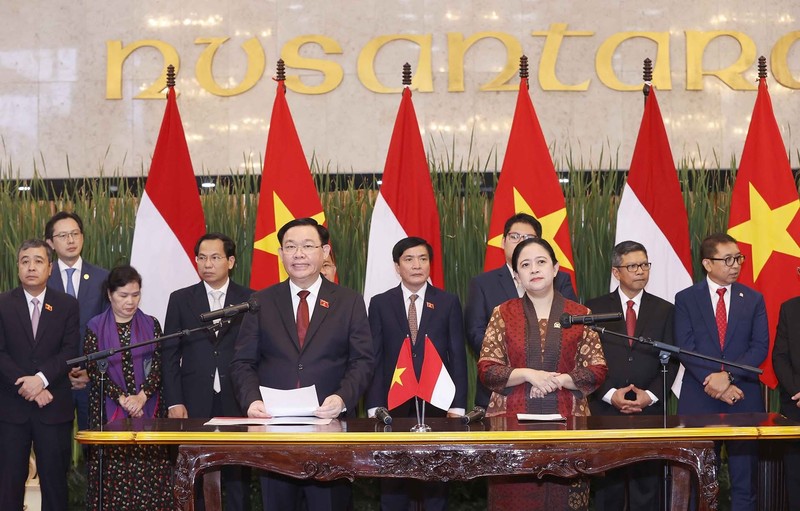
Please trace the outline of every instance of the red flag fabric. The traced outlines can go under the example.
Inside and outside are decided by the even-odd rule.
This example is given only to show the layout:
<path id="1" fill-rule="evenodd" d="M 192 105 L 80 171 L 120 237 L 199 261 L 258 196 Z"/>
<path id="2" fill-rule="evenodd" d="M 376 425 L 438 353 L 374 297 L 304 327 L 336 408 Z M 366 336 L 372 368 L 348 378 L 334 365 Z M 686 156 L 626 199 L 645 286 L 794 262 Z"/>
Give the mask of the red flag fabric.
<path id="1" fill-rule="evenodd" d="M 772 351 L 780 304 L 797 294 L 797 286 L 787 285 L 787 280 L 792 279 L 800 262 L 800 202 L 787 155 L 774 114 L 765 78 L 760 78 L 758 92 L 731 199 L 728 234 L 737 239 L 740 250 L 747 257 L 737 281 L 761 291 L 765 298 L 771 338 L 769 354 L 761 367 L 764 371 L 760 380 L 772 389 L 778 383 L 772 365 Z"/>
<path id="2" fill-rule="evenodd" d="M 176 100 L 175 87 L 168 87 L 166 108 L 145 187 L 137 210 L 131 254 L 131 264 L 142 274 L 143 290 L 140 306 L 144 311 L 156 317 L 163 326 L 169 296 L 172 291 L 194 284 L 198 281 L 194 257 L 194 245 L 205 232 L 205 221 L 197 185 Z"/>
<path id="3" fill-rule="evenodd" d="M 654 264 L 647 287 L 648 292 L 674 303 L 675 293 L 692 285 L 692 265 L 688 218 L 674 162 L 659 106 L 657 101 L 655 88 L 651 87 L 646 103 L 635 148 L 617 214 L 615 244 L 628 240 L 641 242 L 647 250 L 649 260 Z M 615 289 L 619 282 L 611 278 L 611 290 Z"/>
<path id="4" fill-rule="evenodd" d="M 250 287 L 257 290 L 285 280 L 287 274 L 279 257 L 277 231 L 286 223 L 296 218 L 311 217 L 321 224 L 325 224 L 325 217 L 319 196 L 286 100 L 286 90 L 283 81 L 279 81 L 273 107 L 263 166 L 254 240 Z"/>
<path id="5" fill-rule="evenodd" d="M 395 243 L 409 235 L 424 238 L 433 248 L 434 255 L 431 265 L 431 280 L 433 285 L 441 288 L 444 284 L 441 245 L 440 222 L 427 160 L 409 88 L 405 87 L 389 147 L 380 190 L 373 209 L 369 238 L 364 295 L 368 305 L 371 297 L 399 284 L 400 280 L 395 270 L 391 252 Z"/>
<path id="6" fill-rule="evenodd" d="M 443 410 L 448 410 L 452 404 L 456 391 L 456 387 L 437 350 L 426 334 L 425 341 L 425 346 L 423 364 L 419 380 L 418 396 L 422 399 L 436 407 Z"/>
<path id="7" fill-rule="evenodd" d="M 490 270 L 506 264 L 502 246 L 503 228 L 506 220 L 517 213 L 529 213 L 540 221 L 543 229 L 542 237 L 551 243 L 562 270 L 570 274 L 577 293 L 577 288 L 565 200 L 541 127 L 528 92 L 528 78 L 521 78 L 517 102 L 505 156 L 493 202 L 485 261 L 485 270 Z"/>
<path id="8" fill-rule="evenodd" d="M 417 396 L 418 384 L 414 370 L 413 363 L 410 338 L 406 337 L 401 347 L 393 376 L 387 396 L 388 406 L 390 410 L 395 408 L 401 405 L 413 397 Z"/>

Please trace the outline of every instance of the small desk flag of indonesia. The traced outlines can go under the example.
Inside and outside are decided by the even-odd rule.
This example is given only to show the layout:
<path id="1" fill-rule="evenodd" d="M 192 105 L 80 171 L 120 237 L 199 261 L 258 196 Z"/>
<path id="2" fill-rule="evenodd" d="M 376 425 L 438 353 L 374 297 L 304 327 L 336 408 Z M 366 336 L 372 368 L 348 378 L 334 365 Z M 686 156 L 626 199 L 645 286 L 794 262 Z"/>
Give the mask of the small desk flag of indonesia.
<path id="1" fill-rule="evenodd" d="M 422 369 L 419 381 L 418 396 L 422 399 L 436 407 L 443 410 L 448 410 L 452 404 L 456 391 L 455 385 L 440 356 L 436 348 L 427 336 L 425 338 L 425 349 Z"/>

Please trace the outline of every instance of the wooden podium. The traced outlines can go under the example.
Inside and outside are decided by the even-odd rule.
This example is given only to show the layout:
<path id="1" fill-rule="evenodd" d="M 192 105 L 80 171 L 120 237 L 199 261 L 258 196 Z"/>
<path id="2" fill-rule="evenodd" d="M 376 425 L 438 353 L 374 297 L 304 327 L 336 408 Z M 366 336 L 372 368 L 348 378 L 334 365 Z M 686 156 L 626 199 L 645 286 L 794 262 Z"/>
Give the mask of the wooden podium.
<path id="1" fill-rule="evenodd" d="M 800 426 L 779 414 L 669 416 L 667 428 L 663 428 L 662 418 L 650 416 L 618 417 L 581 417 L 558 423 L 520 423 L 516 419 L 494 418 L 465 426 L 456 419 L 429 419 L 433 432 L 412 434 L 413 419 L 396 419 L 390 427 L 369 419 L 334 420 L 329 426 L 245 426 L 211 427 L 196 419 L 131 419 L 112 422 L 102 431 L 79 431 L 75 438 L 82 444 L 178 444 L 175 493 L 177 509 L 194 511 L 194 480 L 204 476 L 205 503 L 208 510 L 220 509 L 221 494 L 218 467 L 228 464 L 245 465 L 303 479 L 332 480 L 342 478 L 352 480 L 358 477 L 400 477 L 439 481 L 462 480 L 495 475 L 521 475 L 570 477 L 598 474 L 610 469 L 646 460 L 664 460 L 672 466 L 672 508 L 686 510 L 692 473 L 700 485 L 700 510 L 716 510 L 718 488 L 713 440 L 726 439 L 748 440 L 800 438 Z"/>

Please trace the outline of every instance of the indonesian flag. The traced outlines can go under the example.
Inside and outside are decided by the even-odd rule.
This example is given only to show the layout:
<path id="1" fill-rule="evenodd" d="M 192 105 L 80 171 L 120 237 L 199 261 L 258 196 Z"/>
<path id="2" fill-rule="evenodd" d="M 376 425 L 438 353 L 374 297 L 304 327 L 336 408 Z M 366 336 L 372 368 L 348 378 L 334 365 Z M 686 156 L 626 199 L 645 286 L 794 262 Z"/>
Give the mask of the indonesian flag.
<path id="1" fill-rule="evenodd" d="M 430 173 L 409 88 L 405 87 L 389 147 L 380 190 L 373 209 L 369 237 L 364 296 L 368 307 L 371 297 L 397 285 L 400 281 L 395 269 L 391 254 L 393 246 L 400 240 L 410 235 L 424 238 L 433 248 L 434 255 L 431 265 L 431 281 L 434 286 L 444 287 L 439 216 L 431 182 Z"/>
<path id="2" fill-rule="evenodd" d="M 406 337 L 401 347 L 387 397 L 388 405 L 388 409 L 393 409 L 401 405 L 413 397 L 417 396 L 418 384 L 414 370 L 413 363 L 410 338 Z"/>
<path id="3" fill-rule="evenodd" d="M 758 92 L 731 199 L 728 234 L 738 240 L 738 246 L 747 259 L 737 280 L 760 291 L 765 297 L 771 339 L 769 353 L 761 367 L 764 371 L 760 378 L 765 385 L 775 389 L 777 381 L 772 365 L 772 351 L 780 304 L 797 294 L 797 285 L 786 285 L 794 278 L 795 270 L 800 264 L 800 214 L 800 202 L 787 155 L 774 114 L 765 78 L 760 78 Z"/>
<path id="4" fill-rule="evenodd" d="M 637 241 L 647 249 L 648 258 L 653 264 L 646 291 L 674 303 L 675 293 L 692 285 L 692 263 L 688 219 L 668 139 L 656 97 L 655 88 L 651 87 L 646 103 L 636 144 L 617 214 L 615 244 L 628 240 Z M 619 284 L 612 277 L 611 291 Z"/>
<path id="5" fill-rule="evenodd" d="M 505 256 L 502 248 L 503 228 L 507 219 L 517 213 L 529 213 L 542 223 L 542 237 L 551 243 L 561 270 L 570 274 L 573 286 L 577 289 L 565 199 L 538 119 L 528 92 L 528 78 L 522 77 L 520 83 L 516 107 L 505 156 L 493 201 L 485 260 L 485 271 L 505 265 Z"/>
<path id="6" fill-rule="evenodd" d="M 205 232 L 205 221 L 195 177 L 176 100 L 174 87 L 170 85 L 167 95 L 167 105 L 144 191 L 137 211 L 131 253 L 131 265 L 137 269 L 142 277 L 142 295 L 140 306 L 145 312 L 157 318 L 163 326 L 170 292 L 197 283 L 198 277 L 194 260 L 194 245 Z"/>
<path id="7" fill-rule="evenodd" d="M 297 218 L 311 217 L 321 224 L 325 224 L 325 217 L 318 193 L 301 145 L 286 99 L 286 88 L 283 81 L 278 81 L 276 96 L 274 101 L 263 166 L 254 240 L 250 287 L 257 290 L 270 286 L 286 279 L 288 275 L 280 259 L 278 250 L 280 246 L 276 232 L 286 223 Z"/>
<path id="8" fill-rule="evenodd" d="M 425 341 L 425 346 L 423 364 L 419 381 L 418 396 L 422 399 L 436 407 L 443 410 L 448 410 L 452 404 L 456 391 L 456 387 L 443 362 L 436 348 L 426 334 Z"/>

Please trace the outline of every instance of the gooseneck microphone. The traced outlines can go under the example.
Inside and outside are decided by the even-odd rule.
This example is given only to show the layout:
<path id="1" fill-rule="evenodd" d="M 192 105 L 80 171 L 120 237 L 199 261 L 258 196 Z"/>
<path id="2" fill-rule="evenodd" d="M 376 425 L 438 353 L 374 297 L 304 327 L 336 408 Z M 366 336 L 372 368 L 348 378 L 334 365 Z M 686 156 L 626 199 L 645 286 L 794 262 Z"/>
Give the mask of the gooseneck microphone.
<path id="1" fill-rule="evenodd" d="M 388 411 L 385 407 L 378 407 L 375 411 L 375 418 L 379 421 L 387 425 L 392 424 L 392 418 Z"/>
<path id="2" fill-rule="evenodd" d="M 569 328 L 573 325 L 577 324 L 584 325 L 592 325 L 596 323 L 603 322 L 618 321 L 623 319 L 623 313 L 606 313 L 583 315 L 571 315 L 564 313 L 559 320 L 562 328 Z"/>
<path id="3" fill-rule="evenodd" d="M 479 406 L 475 406 L 472 410 L 465 415 L 461 417 L 462 424 L 469 424 L 475 422 L 481 421 L 484 417 L 486 412 L 484 408 Z"/>
<path id="4" fill-rule="evenodd" d="M 210 322 L 219 319 L 232 317 L 245 312 L 254 312 L 258 311 L 260 307 L 257 301 L 253 297 L 249 301 L 219 309 L 214 311 L 202 313 L 199 318 L 203 322 Z"/>

